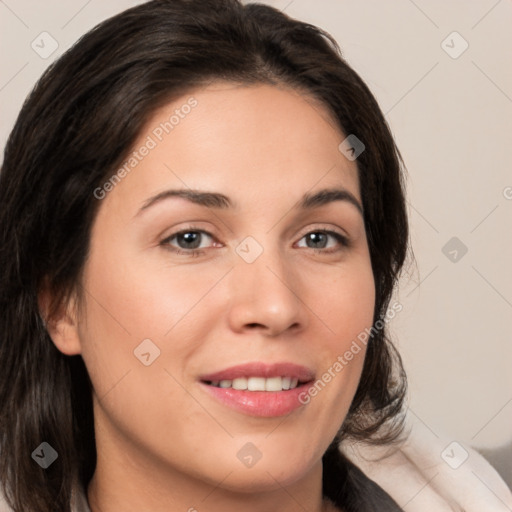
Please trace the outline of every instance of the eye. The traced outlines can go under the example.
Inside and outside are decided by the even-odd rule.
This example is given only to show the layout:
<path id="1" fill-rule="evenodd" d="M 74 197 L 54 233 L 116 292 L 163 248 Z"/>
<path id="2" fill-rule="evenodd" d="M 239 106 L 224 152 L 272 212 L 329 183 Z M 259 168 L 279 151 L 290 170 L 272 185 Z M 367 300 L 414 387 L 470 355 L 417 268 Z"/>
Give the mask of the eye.
<path id="1" fill-rule="evenodd" d="M 192 227 L 189 227 L 172 234 L 160 243 L 163 247 L 176 253 L 191 256 L 198 256 L 205 253 L 204 249 L 211 247 L 219 242 L 212 243 L 215 239 L 211 234 L 206 231 Z M 349 242 L 348 238 L 334 231 L 328 230 L 316 230 L 308 233 L 300 239 L 305 241 L 306 245 L 301 245 L 299 241 L 298 247 L 306 247 L 322 254 L 338 252 L 349 246 Z"/>
<path id="2" fill-rule="evenodd" d="M 306 240 L 306 247 L 324 253 L 330 253 L 339 251 L 349 246 L 349 242 L 347 238 L 339 233 L 328 230 L 316 230 L 306 234 L 301 240 Z M 329 239 L 334 240 L 334 243 L 329 243 Z"/>
<path id="3" fill-rule="evenodd" d="M 161 245 L 176 252 L 186 252 L 192 255 L 201 253 L 201 250 L 209 246 L 204 244 L 209 241 L 207 239 L 213 240 L 213 236 L 206 231 L 192 228 L 187 228 L 171 235 L 162 241 Z"/>

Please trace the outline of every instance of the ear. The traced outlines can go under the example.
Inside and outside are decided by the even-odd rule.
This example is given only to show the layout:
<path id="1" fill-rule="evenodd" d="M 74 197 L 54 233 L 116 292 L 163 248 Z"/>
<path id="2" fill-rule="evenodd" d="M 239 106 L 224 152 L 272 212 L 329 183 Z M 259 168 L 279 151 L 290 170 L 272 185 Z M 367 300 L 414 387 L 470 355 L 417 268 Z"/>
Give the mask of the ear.
<path id="1" fill-rule="evenodd" d="M 67 303 L 59 305 L 59 308 L 51 318 L 48 316 L 50 310 L 51 298 L 46 287 L 38 295 L 39 308 L 47 329 L 48 333 L 58 350 L 67 355 L 76 355 L 81 353 L 81 345 L 79 335 L 77 310 L 74 295 Z"/>

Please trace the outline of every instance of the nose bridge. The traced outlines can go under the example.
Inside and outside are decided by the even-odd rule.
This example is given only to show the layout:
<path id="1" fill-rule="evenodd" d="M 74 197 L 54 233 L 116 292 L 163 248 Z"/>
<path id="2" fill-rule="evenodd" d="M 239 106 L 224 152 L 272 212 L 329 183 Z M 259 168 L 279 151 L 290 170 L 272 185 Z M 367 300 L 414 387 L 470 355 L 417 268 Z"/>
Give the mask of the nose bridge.
<path id="1" fill-rule="evenodd" d="M 272 334 L 277 334 L 296 324 L 304 324 L 305 320 L 303 308 L 299 295 L 300 282 L 278 243 L 270 235 L 258 240 L 252 236 L 246 237 L 236 248 L 237 256 L 231 278 L 231 292 L 232 301 L 230 311 L 230 321 L 234 330 L 241 330 L 248 326 L 257 326 Z"/>

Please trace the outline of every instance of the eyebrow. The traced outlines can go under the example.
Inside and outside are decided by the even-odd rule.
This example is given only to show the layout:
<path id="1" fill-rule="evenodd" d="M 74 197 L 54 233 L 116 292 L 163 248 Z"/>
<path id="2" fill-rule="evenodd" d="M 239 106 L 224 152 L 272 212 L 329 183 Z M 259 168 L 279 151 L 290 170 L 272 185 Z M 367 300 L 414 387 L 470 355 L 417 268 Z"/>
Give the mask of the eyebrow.
<path id="1" fill-rule="evenodd" d="M 185 199 L 195 204 L 209 208 L 220 209 L 227 209 L 237 207 L 236 203 L 232 202 L 228 197 L 221 193 L 202 191 L 190 189 L 175 189 L 161 192 L 145 201 L 145 202 L 136 215 L 137 216 L 151 207 L 165 200 L 176 197 Z M 336 201 L 344 201 L 356 207 L 360 214 L 364 216 L 363 207 L 353 194 L 346 189 L 338 188 L 330 188 L 320 190 L 314 193 L 305 193 L 293 209 L 311 210 Z"/>

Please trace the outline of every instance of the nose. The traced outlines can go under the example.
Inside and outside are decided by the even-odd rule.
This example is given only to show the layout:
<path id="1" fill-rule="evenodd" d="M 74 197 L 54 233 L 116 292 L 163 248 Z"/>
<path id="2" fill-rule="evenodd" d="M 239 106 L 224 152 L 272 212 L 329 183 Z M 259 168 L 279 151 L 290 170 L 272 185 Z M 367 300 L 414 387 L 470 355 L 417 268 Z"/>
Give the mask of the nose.
<path id="1" fill-rule="evenodd" d="M 236 263 L 230 277 L 230 300 L 228 316 L 231 329 L 238 333 L 260 331 L 262 335 L 269 337 L 275 337 L 288 331 L 298 332 L 306 327 L 308 318 L 304 294 L 299 277 L 290 264 L 286 262 L 277 250 L 272 252 L 267 248 L 255 261 L 249 263 L 240 258 Z"/>

